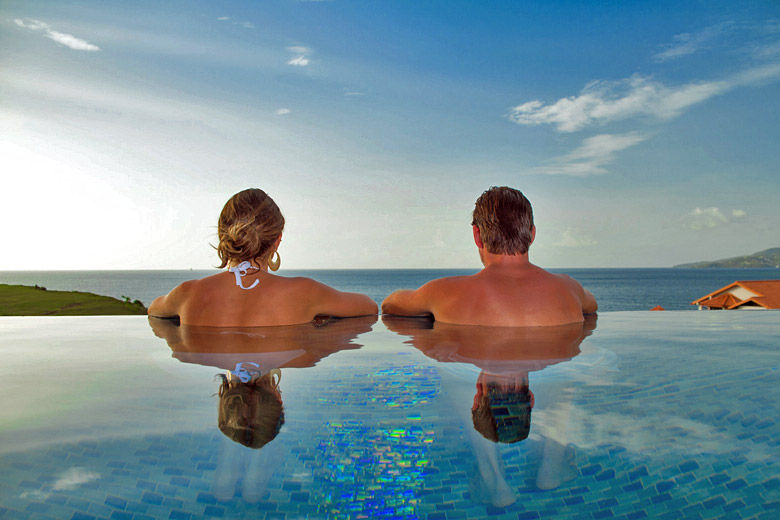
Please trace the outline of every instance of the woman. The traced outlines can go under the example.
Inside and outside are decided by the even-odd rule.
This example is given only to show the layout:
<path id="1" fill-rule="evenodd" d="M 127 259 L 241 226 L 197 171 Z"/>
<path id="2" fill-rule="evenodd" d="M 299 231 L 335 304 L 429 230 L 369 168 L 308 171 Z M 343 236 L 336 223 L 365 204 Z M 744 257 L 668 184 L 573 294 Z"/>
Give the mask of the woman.
<path id="1" fill-rule="evenodd" d="M 280 258 L 277 250 L 281 241 L 285 220 L 275 202 L 261 189 L 247 189 L 236 194 L 226 203 L 219 217 L 217 253 L 221 261 L 220 268 L 228 267 L 228 271 L 199 280 L 184 282 L 169 293 L 154 300 L 147 311 L 152 316 L 166 318 L 178 317 L 182 324 L 214 326 L 264 326 L 285 325 L 309 322 L 319 315 L 346 317 L 377 314 L 377 304 L 366 295 L 338 291 L 328 286 L 307 278 L 289 278 L 272 275 L 268 270 L 275 271 L 279 268 Z"/>

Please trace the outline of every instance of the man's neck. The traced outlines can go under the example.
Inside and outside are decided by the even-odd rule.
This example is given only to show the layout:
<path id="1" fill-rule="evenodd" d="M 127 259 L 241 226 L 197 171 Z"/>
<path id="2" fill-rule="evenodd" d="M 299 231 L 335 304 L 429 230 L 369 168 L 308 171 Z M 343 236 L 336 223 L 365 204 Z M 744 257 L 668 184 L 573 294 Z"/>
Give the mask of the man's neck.
<path id="1" fill-rule="evenodd" d="M 494 254 L 489 252 L 484 249 L 480 249 L 480 257 L 485 268 L 491 267 L 496 268 L 518 269 L 530 266 L 531 264 L 529 260 L 528 253 L 514 255 Z"/>

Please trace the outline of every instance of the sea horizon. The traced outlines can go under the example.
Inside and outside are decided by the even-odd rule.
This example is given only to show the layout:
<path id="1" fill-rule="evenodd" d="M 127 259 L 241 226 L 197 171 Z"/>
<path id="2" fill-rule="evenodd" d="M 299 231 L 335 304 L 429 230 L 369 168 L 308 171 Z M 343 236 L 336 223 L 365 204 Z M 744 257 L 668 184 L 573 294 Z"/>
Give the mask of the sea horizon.
<path id="1" fill-rule="evenodd" d="M 630 268 L 555 268 L 548 271 L 571 275 L 597 298 L 600 312 L 648 310 L 658 305 L 667 310 L 684 310 L 695 309 L 691 302 L 737 280 L 755 280 L 780 279 L 780 268 L 684 268 L 678 267 Z M 0 284 L 37 285 L 53 290 L 90 292 L 122 299 L 139 300 L 148 306 L 156 297 L 165 294 L 184 281 L 201 278 L 218 273 L 218 269 L 129 269 L 125 270 L 52 270 L 0 271 Z M 435 278 L 476 273 L 480 268 L 372 268 L 352 269 L 282 269 L 277 274 L 281 276 L 302 276 L 309 277 L 343 291 L 364 293 L 379 303 L 390 293 L 401 288 L 416 288 Z"/>

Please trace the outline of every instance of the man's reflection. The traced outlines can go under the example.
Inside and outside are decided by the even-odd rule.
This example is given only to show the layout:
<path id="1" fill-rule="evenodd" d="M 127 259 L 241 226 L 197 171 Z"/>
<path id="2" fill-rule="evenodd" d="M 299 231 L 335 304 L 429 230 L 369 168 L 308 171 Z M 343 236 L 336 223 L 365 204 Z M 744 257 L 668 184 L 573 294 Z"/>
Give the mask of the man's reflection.
<path id="1" fill-rule="evenodd" d="M 342 350 L 357 349 L 363 346 L 353 341 L 357 336 L 370 330 L 377 316 L 341 319 L 325 318 L 301 325 L 243 328 L 223 328 L 180 325 L 174 321 L 155 318 L 148 319 L 156 336 L 165 339 L 175 358 L 182 362 L 211 366 L 225 371 L 219 378 L 218 428 L 231 442 L 226 441 L 221 445 L 213 489 L 215 496 L 220 500 L 231 500 L 235 494 L 239 479 L 243 479 L 242 498 L 251 504 L 260 500 L 275 469 L 280 466 L 286 455 L 279 444 L 272 442 L 280 432 L 285 421 L 281 388 L 282 369 L 312 367 L 323 358 Z"/>
<path id="2" fill-rule="evenodd" d="M 550 327 L 492 327 L 455 325 L 418 318 L 383 317 L 384 324 L 391 330 L 410 337 L 409 342 L 427 356 L 445 364 L 439 365 L 443 387 L 452 402 L 451 409 L 460 416 L 462 421 L 474 426 L 467 429 L 478 472 L 473 472 L 470 490 L 473 499 L 502 508 L 516 501 L 515 493 L 506 481 L 503 465 L 496 443 L 516 443 L 528 438 L 531 427 L 531 415 L 537 400 L 529 385 L 531 372 L 541 371 L 547 367 L 570 360 L 579 354 L 581 341 L 595 328 L 595 314 L 582 323 Z M 564 435 L 543 435 L 541 459 L 534 480 L 538 489 L 554 489 L 569 477 L 567 470 L 570 462 Z M 571 397 L 558 380 L 539 394 L 550 412 L 546 416 L 549 420 L 540 431 L 565 431 Z M 476 378 L 476 395 L 472 385 Z M 470 407 L 471 421 L 467 415 Z"/>

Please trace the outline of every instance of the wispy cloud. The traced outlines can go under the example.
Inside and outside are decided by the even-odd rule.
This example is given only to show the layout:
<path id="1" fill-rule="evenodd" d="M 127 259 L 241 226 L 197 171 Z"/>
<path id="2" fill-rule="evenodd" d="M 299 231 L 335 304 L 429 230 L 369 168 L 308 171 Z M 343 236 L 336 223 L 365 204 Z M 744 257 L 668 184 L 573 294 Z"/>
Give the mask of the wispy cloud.
<path id="1" fill-rule="evenodd" d="M 255 29 L 255 24 L 251 22 L 247 21 L 233 21 L 230 16 L 220 16 L 215 19 L 222 22 L 230 22 L 234 25 L 240 26 L 249 29 Z"/>
<path id="2" fill-rule="evenodd" d="M 280 116 L 286 115 L 290 113 L 291 111 L 290 109 L 284 108 L 280 108 L 275 111 L 275 115 Z"/>
<path id="3" fill-rule="evenodd" d="M 585 139 L 581 145 L 570 153 L 555 159 L 548 165 L 534 169 L 533 172 L 554 175 L 562 175 L 583 176 L 603 174 L 607 171 L 604 167 L 614 160 L 616 153 L 635 145 L 649 138 L 649 135 L 634 132 L 625 134 L 602 134 Z"/>
<path id="4" fill-rule="evenodd" d="M 38 490 L 26 491 L 21 494 L 19 498 L 26 499 L 38 500 L 42 501 L 45 500 L 51 495 L 51 491 L 64 491 L 73 490 L 82 485 L 100 478 L 100 474 L 80 467 L 74 466 L 59 474 L 54 482 L 50 486 L 45 486 Z"/>
<path id="5" fill-rule="evenodd" d="M 90 482 L 99 478 L 100 474 L 78 467 L 73 467 L 60 474 L 51 489 L 58 490 L 71 490 L 83 484 Z"/>
<path id="6" fill-rule="evenodd" d="M 303 46 L 291 46 L 286 48 L 289 52 L 293 53 L 293 57 L 288 60 L 287 63 L 288 65 L 304 67 L 310 64 L 309 56 L 312 52 L 310 48 Z"/>
<path id="7" fill-rule="evenodd" d="M 674 59 L 693 54 L 702 50 L 708 48 L 709 44 L 730 30 L 735 25 L 729 22 L 711 26 L 694 33 L 684 33 L 673 36 L 673 42 L 664 46 L 664 50 L 653 56 L 653 60 L 657 62 L 663 62 Z"/>
<path id="8" fill-rule="evenodd" d="M 92 52 L 101 51 L 99 47 L 82 39 L 76 37 L 72 35 L 52 30 L 50 25 L 44 22 L 37 20 L 29 20 L 26 22 L 20 19 L 13 20 L 17 26 L 34 31 L 42 31 L 46 37 L 56 42 L 75 50 Z"/>
<path id="9" fill-rule="evenodd" d="M 688 228 L 696 231 L 713 228 L 730 223 L 735 219 L 744 218 L 747 214 L 743 209 L 735 209 L 730 212 L 725 213 L 716 207 L 711 207 L 701 208 L 697 207 L 684 217 Z"/>
<path id="10" fill-rule="evenodd" d="M 597 241 L 596 241 L 584 234 L 580 230 L 576 230 L 569 226 L 563 233 L 561 239 L 551 245 L 561 247 L 583 247 L 597 245 Z"/>
<path id="11" fill-rule="evenodd" d="M 780 79 L 780 62 L 746 69 L 721 81 L 696 82 L 670 87 L 646 77 L 636 75 L 620 81 L 595 81 L 587 84 L 579 96 L 563 98 L 552 104 L 546 105 L 540 100 L 528 101 L 509 110 L 508 118 L 517 124 L 531 126 L 546 124 L 555 125 L 560 132 L 574 132 L 590 126 L 642 116 L 648 116 L 664 120 L 676 117 L 689 107 L 737 88 Z"/>

